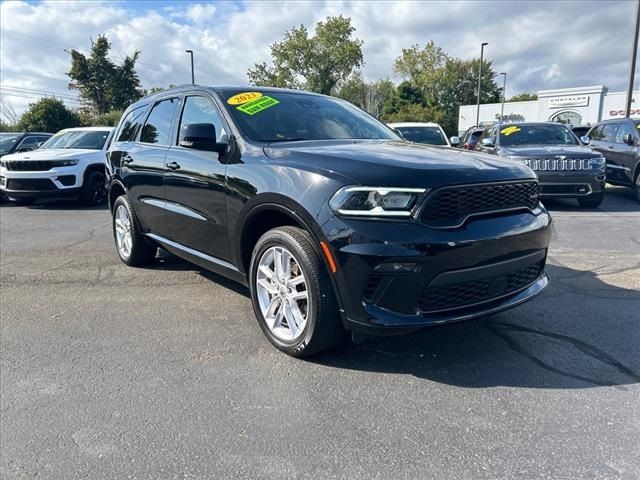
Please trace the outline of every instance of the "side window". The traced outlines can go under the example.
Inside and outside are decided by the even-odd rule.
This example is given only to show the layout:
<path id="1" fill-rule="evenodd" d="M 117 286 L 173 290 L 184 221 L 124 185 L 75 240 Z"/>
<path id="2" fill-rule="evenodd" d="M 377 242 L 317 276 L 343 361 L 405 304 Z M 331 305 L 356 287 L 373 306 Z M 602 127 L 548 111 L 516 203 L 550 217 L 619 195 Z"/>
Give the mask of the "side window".
<path id="1" fill-rule="evenodd" d="M 35 149 L 41 141 L 41 137 L 33 136 L 29 136 L 23 139 L 23 140 L 18 147 L 18 149 Z"/>
<path id="2" fill-rule="evenodd" d="M 117 142 L 121 142 L 134 141 L 141 124 L 145 110 L 144 106 L 129 112 L 121 123 L 120 129 L 117 134 Z"/>
<path id="3" fill-rule="evenodd" d="M 619 123 L 608 123 L 603 126 L 600 140 L 607 142 L 614 142 Z"/>
<path id="4" fill-rule="evenodd" d="M 630 134 L 634 139 L 635 137 L 634 129 L 631 122 L 626 122 L 621 124 L 617 131 L 615 138 L 615 143 L 623 144 L 624 136 Z"/>
<path id="5" fill-rule="evenodd" d="M 154 105 L 142 129 L 140 142 L 162 145 L 171 145 L 171 128 L 173 119 L 178 103 L 178 98 L 173 98 L 160 101 Z"/>
<path id="6" fill-rule="evenodd" d="M 179 140 L 183 140 L 184 130 L 187 125 L 194 123 L 210 123 L 215 126 L 217 141 L 221 143 L 225 141 L 226 137 L 226 133 L 219 112 L 211 100 L 202 96 L 191 96 L 186 97 L 179 130 Z"/>

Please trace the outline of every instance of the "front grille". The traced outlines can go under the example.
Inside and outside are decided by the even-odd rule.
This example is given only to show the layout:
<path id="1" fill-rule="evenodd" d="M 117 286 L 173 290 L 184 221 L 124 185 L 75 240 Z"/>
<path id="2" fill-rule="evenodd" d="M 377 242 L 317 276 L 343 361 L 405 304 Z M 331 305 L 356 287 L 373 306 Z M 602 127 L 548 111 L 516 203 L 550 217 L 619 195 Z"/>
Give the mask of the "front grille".
<path id="1" fill-rule="evenodd" d="M 586 171 L 590 170 L 590 159 L 560 159 L 556 158 L 538 159 L 534 158 L 532 159 L 526 159 L 520 160 L 526 165 L 535 171 Z"/>
<path id="2" fill-rule="evenodd" d="M 460 226 L 468 216 L 520 208 L 533 209 L 538 205 L 538 184 L 534 180 L 521 182 L 492 184 L 481 184 L 446 187 L 434 191 L 427 199 L 420 215 L 421 220 L 431 226 L 444 228 Z"/>
<path id="3" fill-rule="evenodd" d="M 43 191 L 56 190 L 57 188 L 53 182 L 48 179 L 8 179 L 6 189 L 10 191 Z"/>
<path id="4" fill-rule="evenodd" d="M 431 313 L 446 310 L 461 308 L 492 300 L 522 290 L 539 278 L 543 271 L 544 262 L 537 262 L 513 273 L 485 279 L 443 286 L 431 287 L 427 288 L 419 299 L 418 308 L 423 313 Z"/>
<path id="5" fill-rule="evenodd" d="M 6 169 L 10 171 L 47 171 L 59 165 L 61 161 L 49 160 L 42 160 L 38 161 L 32 160 L 22 160 L 18 161 L 6 161 Z"/>

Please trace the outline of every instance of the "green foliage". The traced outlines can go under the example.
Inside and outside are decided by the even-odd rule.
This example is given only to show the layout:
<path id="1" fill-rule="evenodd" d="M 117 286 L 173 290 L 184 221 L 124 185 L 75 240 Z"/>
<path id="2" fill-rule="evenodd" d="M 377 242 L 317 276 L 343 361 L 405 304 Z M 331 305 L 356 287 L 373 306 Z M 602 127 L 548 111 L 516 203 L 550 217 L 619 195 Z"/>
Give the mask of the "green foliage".
<path id="1" fill-rule="evenodd" d="M 123 114 L 123 110 L 115 110 L 95 117 L 94 116 L 91 126 L 113 126 L 113 127 L 117 126 L 119 121 Z"/>
<path id="2" fill-rule="evenodd" d="M 525 92 L 513 96 L 507 100 L 508 102 L 529 101 L 533 101 L 538 100 L 538 98 L 537 94 L 534 94 Z"/>
<path id="3" fill-rule="evenodd" d="M 16 132 L 20 131 L 20 126 L 16 123 L 10 123 L 0 120 L 0 132 Z"/>
<path id="4" fill-rule="evenodd" d="M 127 56 L 120 65 L 114 64 L 108 57 L 110 49 L 110 44 L 105 36 L 99 36 L 96 41 L 92 42 L 91 53 L 88 57 L 76 50 L 71 50 L 71 68 L 67 74 L 72 80 L 70 87 L 79 91 L 81 97 L 91 108 L 97 114 L 104 114 L 112 110 L 122 110 L 142 96 L 139 79 L 135 70 L 135 63 L 140 55 L 137 50 L 132 57 Z"/>
<path id="5" fill-rule="evenodd" d="M 350 102 L 377 117 L 381 115 L 382 111 L 383 105 L 389 98 L 395 94 L 395 86 L 390 80 L 384 79 L 369 83 L 365 82 L 360 71 L 356 71 L 348 78 L 344 81 L 340 82 L 334 95 Z"/>
<path id="6" fill-rule="evenodd" d="M 29 131 L 38 131 L 54 133 L 65 128 L 75 127 L 80 125 L 80 118 L 77 113 L 67 108 L 62 101 L 51 97 L 46 97 L 39 100 L 35 103 L 30 104 L 28 109 L 23 114 L 18 124 L 20 130 Z"/>
<path id="7" fill-rule="evenodd" d="M 393 122 L 403 122 L 407 121 L 418 122 L 435 122 L 440 124 L 444 124 L 446 120 L 446 113 L 437 107 L 428 107 L 418 103 L 404 105 L 393 113 L 384 114 L 384 121 L 388 123 Z"/>
<path id="8" fill-rule="evenodd" d="M 177 85 L 173 84 L 169 84 L 168 87 L 152 86 L 149 90 L 145 89 L 142 91 L 144 96 L 150 95 L 159 92 L 164 91 L 164 90 L 173 88 Z"/>
<path id="9" fill-rule="evenodd" d="M 286 32 L 282 41 L 271 44 L 272 67 L 264 63 L 255 65 L 254 69 L 249 69 L 247 74 L 251 83 L 257 85 L 304 89 L 329 95 L 340 81 L 346 80 L 352 72 L 363 65 L 362 41 L 351 37 L 355 30 L 351 23 L 351 19 L 341 16 L 329 17 L 324 21 L 316 24 L 315 34 L 311 36 L 304 25 Z"/>

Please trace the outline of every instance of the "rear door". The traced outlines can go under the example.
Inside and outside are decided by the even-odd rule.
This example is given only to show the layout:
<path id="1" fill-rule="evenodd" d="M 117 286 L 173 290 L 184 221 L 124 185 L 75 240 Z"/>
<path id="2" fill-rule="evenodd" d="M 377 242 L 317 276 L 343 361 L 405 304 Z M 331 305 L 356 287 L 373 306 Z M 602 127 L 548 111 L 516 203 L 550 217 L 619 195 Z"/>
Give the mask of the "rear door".
<path id="1" fill-rule="evenodd" d="M 168 236 L 168 230 L 164 210 L 164 182 L 165 158 L 174 134 L 175 124 L 179 101 L 179 96 L 160 100 L 154 103 L 136 135 L 137 141 L 129 140 L 126 136 L 122 140 L 118 138 L 113 149 L 122 151 L 120 157 L 121 175 L 136 214 L 144 232 L 152 232 L 164 237 Z M 131 119 L 132 125 L 128 129 L 126 123 L 119 134 L 121 138 L 125 132 L 131 130 L 145 118 L 143 111 Z M 123 140 L 126 144 L 122 145 Z"/>
<path id="2" fill-rule="evenodd" d="M 227 128 L 213 99 L 205 94 L 195 93 L 184 97 L 182 105 L 178 131 L 166 156 L 165 185 L 166 207 L 166 216 L 170 232 L 170 239 L 182 245 L 220 260 L 230 260 L 227 226 L 226 195 L 226 166 L 216 152 L 197 150 L 180 146 L 179 142 L 186 126 L 192 123 L 209 123 L 214 125 L 218 142 L 227 143 Z"/>
<path id="3" fill-rule="evenodd" d="M 620 173 L 625 176 L 622 180 L 629 184 L 633 184 L 634 178 L 635 167 L 640 150 L 638 147 L 640 144 L 640 136 L 632 121 L 628 120 L 621 123 L 616 133 L 614 141 L 614 147 L 613 158 L 615 162 L 621 169 Z M 633 141 L 633 144 L 624 143 L 624 139 L 626 135 L 630 135 Z"/>

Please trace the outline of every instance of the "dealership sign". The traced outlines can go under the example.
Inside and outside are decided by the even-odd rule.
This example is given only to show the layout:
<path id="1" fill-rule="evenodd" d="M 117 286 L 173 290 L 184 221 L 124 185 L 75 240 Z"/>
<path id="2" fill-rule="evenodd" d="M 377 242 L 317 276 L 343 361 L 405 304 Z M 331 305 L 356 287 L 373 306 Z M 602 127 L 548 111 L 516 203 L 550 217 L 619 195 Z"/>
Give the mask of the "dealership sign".
<path id="1" fill-rule="evenodd" d="M 575 95 L 573 96 L 554 97 L 549 99 L 549 108 L 573 107 L 584 106 L 589 106 L 589 95 Z"/>

